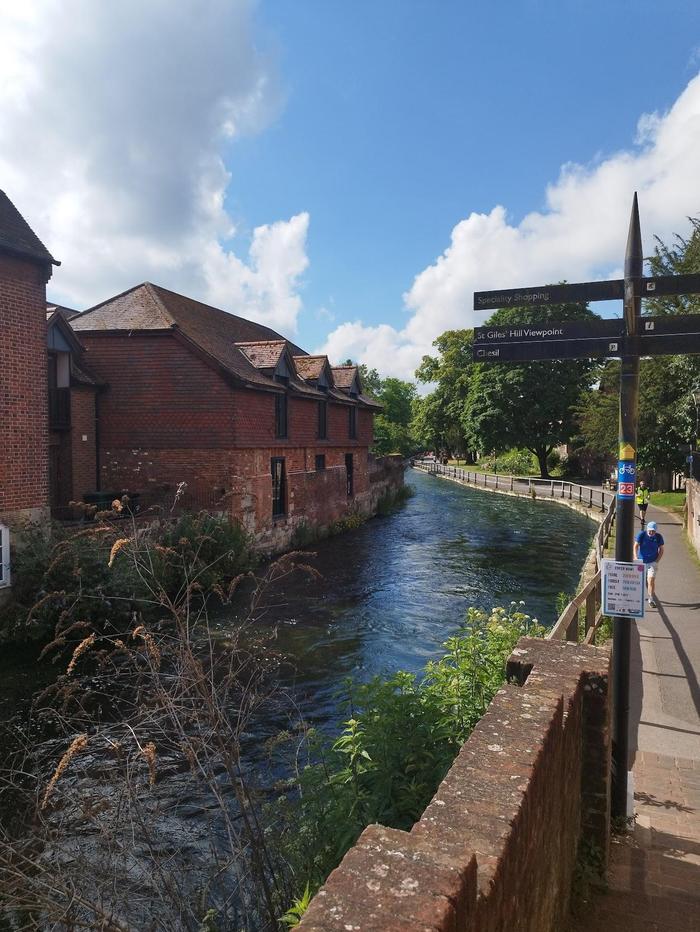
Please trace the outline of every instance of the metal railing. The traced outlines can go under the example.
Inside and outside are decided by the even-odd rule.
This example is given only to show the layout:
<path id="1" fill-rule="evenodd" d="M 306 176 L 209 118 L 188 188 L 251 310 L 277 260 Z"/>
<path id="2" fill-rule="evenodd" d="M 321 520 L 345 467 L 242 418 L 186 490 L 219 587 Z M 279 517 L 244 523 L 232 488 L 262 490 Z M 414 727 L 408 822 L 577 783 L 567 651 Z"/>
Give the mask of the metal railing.
<path id="1" fill-rule="evenodd" d="M 478 487 L 509 492 L 524 496 L 528 495 L 534 499 L 563 499 L 577 502 L 592 511 L 598 512 L 603 515 L 595 540 L 595 572 L 593 576 L 568 604 L 547 635 L 548 639 L 595 643 L 595 633 L 602 619 L 601 564 L 607 546 L 615 516 L 616 504 L 616 493 L 557 479 L 544 479 L 475 472 L 467 469 L 428 461 L 413 460 L 412 466 L 430 474 L 443 476 Z M 579 615 L 585 606 L 585 615 L 581 625 Z"/>
<path id="2" fill-rule="evenodd" d="M 412 460 L 413 466 L 429 473 L 453 478 L 474 486 L 529 495 L 534 498 L 566 499 L 577 502 L 592 510 L 596 509 L 605 514 L 611 501 L 615 502 L 615 493 L 605 489 L 586 486 L 560 479 L 542 479 L 538 477 L 526 477 L 501 474 L 476 472 L 464 468 L 428 461 Z"/>

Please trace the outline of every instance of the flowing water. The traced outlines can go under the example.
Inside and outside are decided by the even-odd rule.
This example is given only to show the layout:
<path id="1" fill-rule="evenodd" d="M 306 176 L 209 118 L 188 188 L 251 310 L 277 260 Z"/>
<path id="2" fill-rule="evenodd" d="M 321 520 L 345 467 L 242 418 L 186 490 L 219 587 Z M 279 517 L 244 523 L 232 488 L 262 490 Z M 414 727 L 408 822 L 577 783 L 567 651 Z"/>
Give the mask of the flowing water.
<path id="1" fill-rule="evenodd" d="M 296 576 L 275 587 L 269 607 L 257 625 L 261 627 L 277 626 L 276 648 L 288 657 L 295 670 L 295 692 L 304 714 L 320 725 L 336 720 L 336 691 L 345 676 L 361 679 L 400 669 L 415 671 L 440 654 L 440 645 L 456 630 L 470 605 L 487 609 L 523 599 L 525 611 L 549 627 L 557 617 L 556 603 L 559 592 L 574 593 L 596 526 L 591 519 L 555 503 L 520 499 L 465 487 L 410 470 L 406 480 L 417 492 L 400 511 L 388 517 L 372 520 L 357 530 L 309 547 L 317 556 L 311 561 L 322 577 L 319 581 Z M 232 624 L 226 615 L 217 617 L 217 626 L 222 633 Z"/>

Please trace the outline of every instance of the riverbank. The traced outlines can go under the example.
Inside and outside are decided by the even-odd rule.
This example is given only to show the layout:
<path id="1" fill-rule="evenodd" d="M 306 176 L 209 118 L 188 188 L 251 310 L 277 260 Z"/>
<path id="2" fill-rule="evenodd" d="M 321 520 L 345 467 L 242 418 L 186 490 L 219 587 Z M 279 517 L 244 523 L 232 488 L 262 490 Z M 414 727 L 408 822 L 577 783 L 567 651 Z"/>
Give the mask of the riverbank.
<path id="1" fill-rule="evenodd" d="M 486 609 L 524 600 L 524 610 L 549 624 L 556 618 L 557 595 L 574 585 L 593 531 L 589 519 L 545 503 L 534 509 L 529 501 L 481 495 L 452 483 L 436 483 L 418 471 L 408 476 L 417 493 L 401 510 L 311 548 L 315 555 L 307 558 L 317 572 L 312 576 L 282 575 L 260 600 L 241 642 L 241 608 L 224 605 L 209 618 L 210 639 L 216 654 L 262 644 L 264 654 L 280 663 L 273 676 L 275 690 L 289 694 L 289 703 L 269 705 L 243 728 L 246 756 L 241 762 L 249 775 L 267 753 L 266 742 L 286 729 L 295 741 L 300 723 L 334 736 L 354 712 L 340 692 L 346 676 L 361 685 L 377 674 L 394 674 L 398 669 L 416 673 L 443 654 L 441 645 L 458 630 L 470 605 Z M 139 734 L 144 753 L 153 742 L 155 783 L 149 789 L 149 762 L 130 737 L 128 721 L 118 739 L 133 750 L 131 765 L 138 777 L 142 814 L 158 851 L 180 851 L 196 860 L 204 857 L 213 832 L 211 798 L 201 788 L 193 792 L 173 753 L 168 752 L 165 734 L 143 727 Z M 116 797 L 114 761 L 89 745 L 61 779 L 56 800 L 109 799 Z M 94 818 L 84 828 L 70 828 L 81 813 L 69 809 L 56 816 L 66 827 L 66 844 L 83 844 L 91 864 Z M 67 734 L 36 749 L 54 766 L 79 735 Z M 146 661 L 149 655 L 143 638 L 127 644 Z M 134 854 L 133 871 L 143 870 L 147 852 L 141 849 Z M 43 793 L 52 769 L 46 769 L 38 786 Z M 203 658 L 210 654 L 205 640 Z"/>

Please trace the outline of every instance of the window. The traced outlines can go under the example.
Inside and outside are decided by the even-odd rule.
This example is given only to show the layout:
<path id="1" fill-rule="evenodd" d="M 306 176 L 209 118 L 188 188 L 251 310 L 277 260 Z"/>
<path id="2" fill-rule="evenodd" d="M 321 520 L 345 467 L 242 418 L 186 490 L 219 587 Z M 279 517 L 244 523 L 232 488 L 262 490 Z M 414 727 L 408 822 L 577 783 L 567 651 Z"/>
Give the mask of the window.
<path id="1" fill-rule="evenodd" d="M 0 524 L 0 588 L 6 587 L 10 585 L 10 538 L 9 529 L 4 525 Z"/>
<path id="2" fill-rule="evenodd" d="M 348 497 L 353 496 L 354 490 L 354 473 L 353 454 L 346 454 L 345 459 L 347 483 L 347 493 Z"/>
<path id="3" fill-rule="evenodd" d="M 318 401 L 318 439 L 324 440 L 327 439 L 327 401 Z"/>
<path id="4" fill-rule="evenodd" d="M 286 439 L 288 435 L 288 399 L 286 394 L 280 394 L 275 396 L 275 436 L 279 439 Z"/>
<path id="5" fill-rule="evenodd" d="M 284 458 L 271 458 L 271 465 L 272 489 L 272 513 L 273 517 L 283 516 L 286 512 L 286 489 L 285 462 Z"/>
<path id="6" fill-rule="evenodd" d="M 320 471 L 325 470 L 326 466 L 326 459 L 325 454 L 317 454 L 315 458 L 315 467 L 316 471 Z"/>
<path id="7" fill-rule="evenodd" d="M 357 439 L 357 410 L 354 406 L 349 408 L 349 439 Z"/>

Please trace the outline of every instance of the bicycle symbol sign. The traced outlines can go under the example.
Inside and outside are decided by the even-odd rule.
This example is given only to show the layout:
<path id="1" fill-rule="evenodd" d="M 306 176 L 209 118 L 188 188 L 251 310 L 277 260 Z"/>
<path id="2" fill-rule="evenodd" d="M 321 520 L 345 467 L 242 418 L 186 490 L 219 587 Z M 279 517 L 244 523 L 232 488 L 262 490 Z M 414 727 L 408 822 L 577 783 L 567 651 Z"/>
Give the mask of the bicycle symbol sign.
<path id="1" fill-rule="evenodd" d="M 636 464 L 633 462 L 618 461 L 618 475 L 619 481 L 631 481 L 633 482 L 636 476 Z"/>

